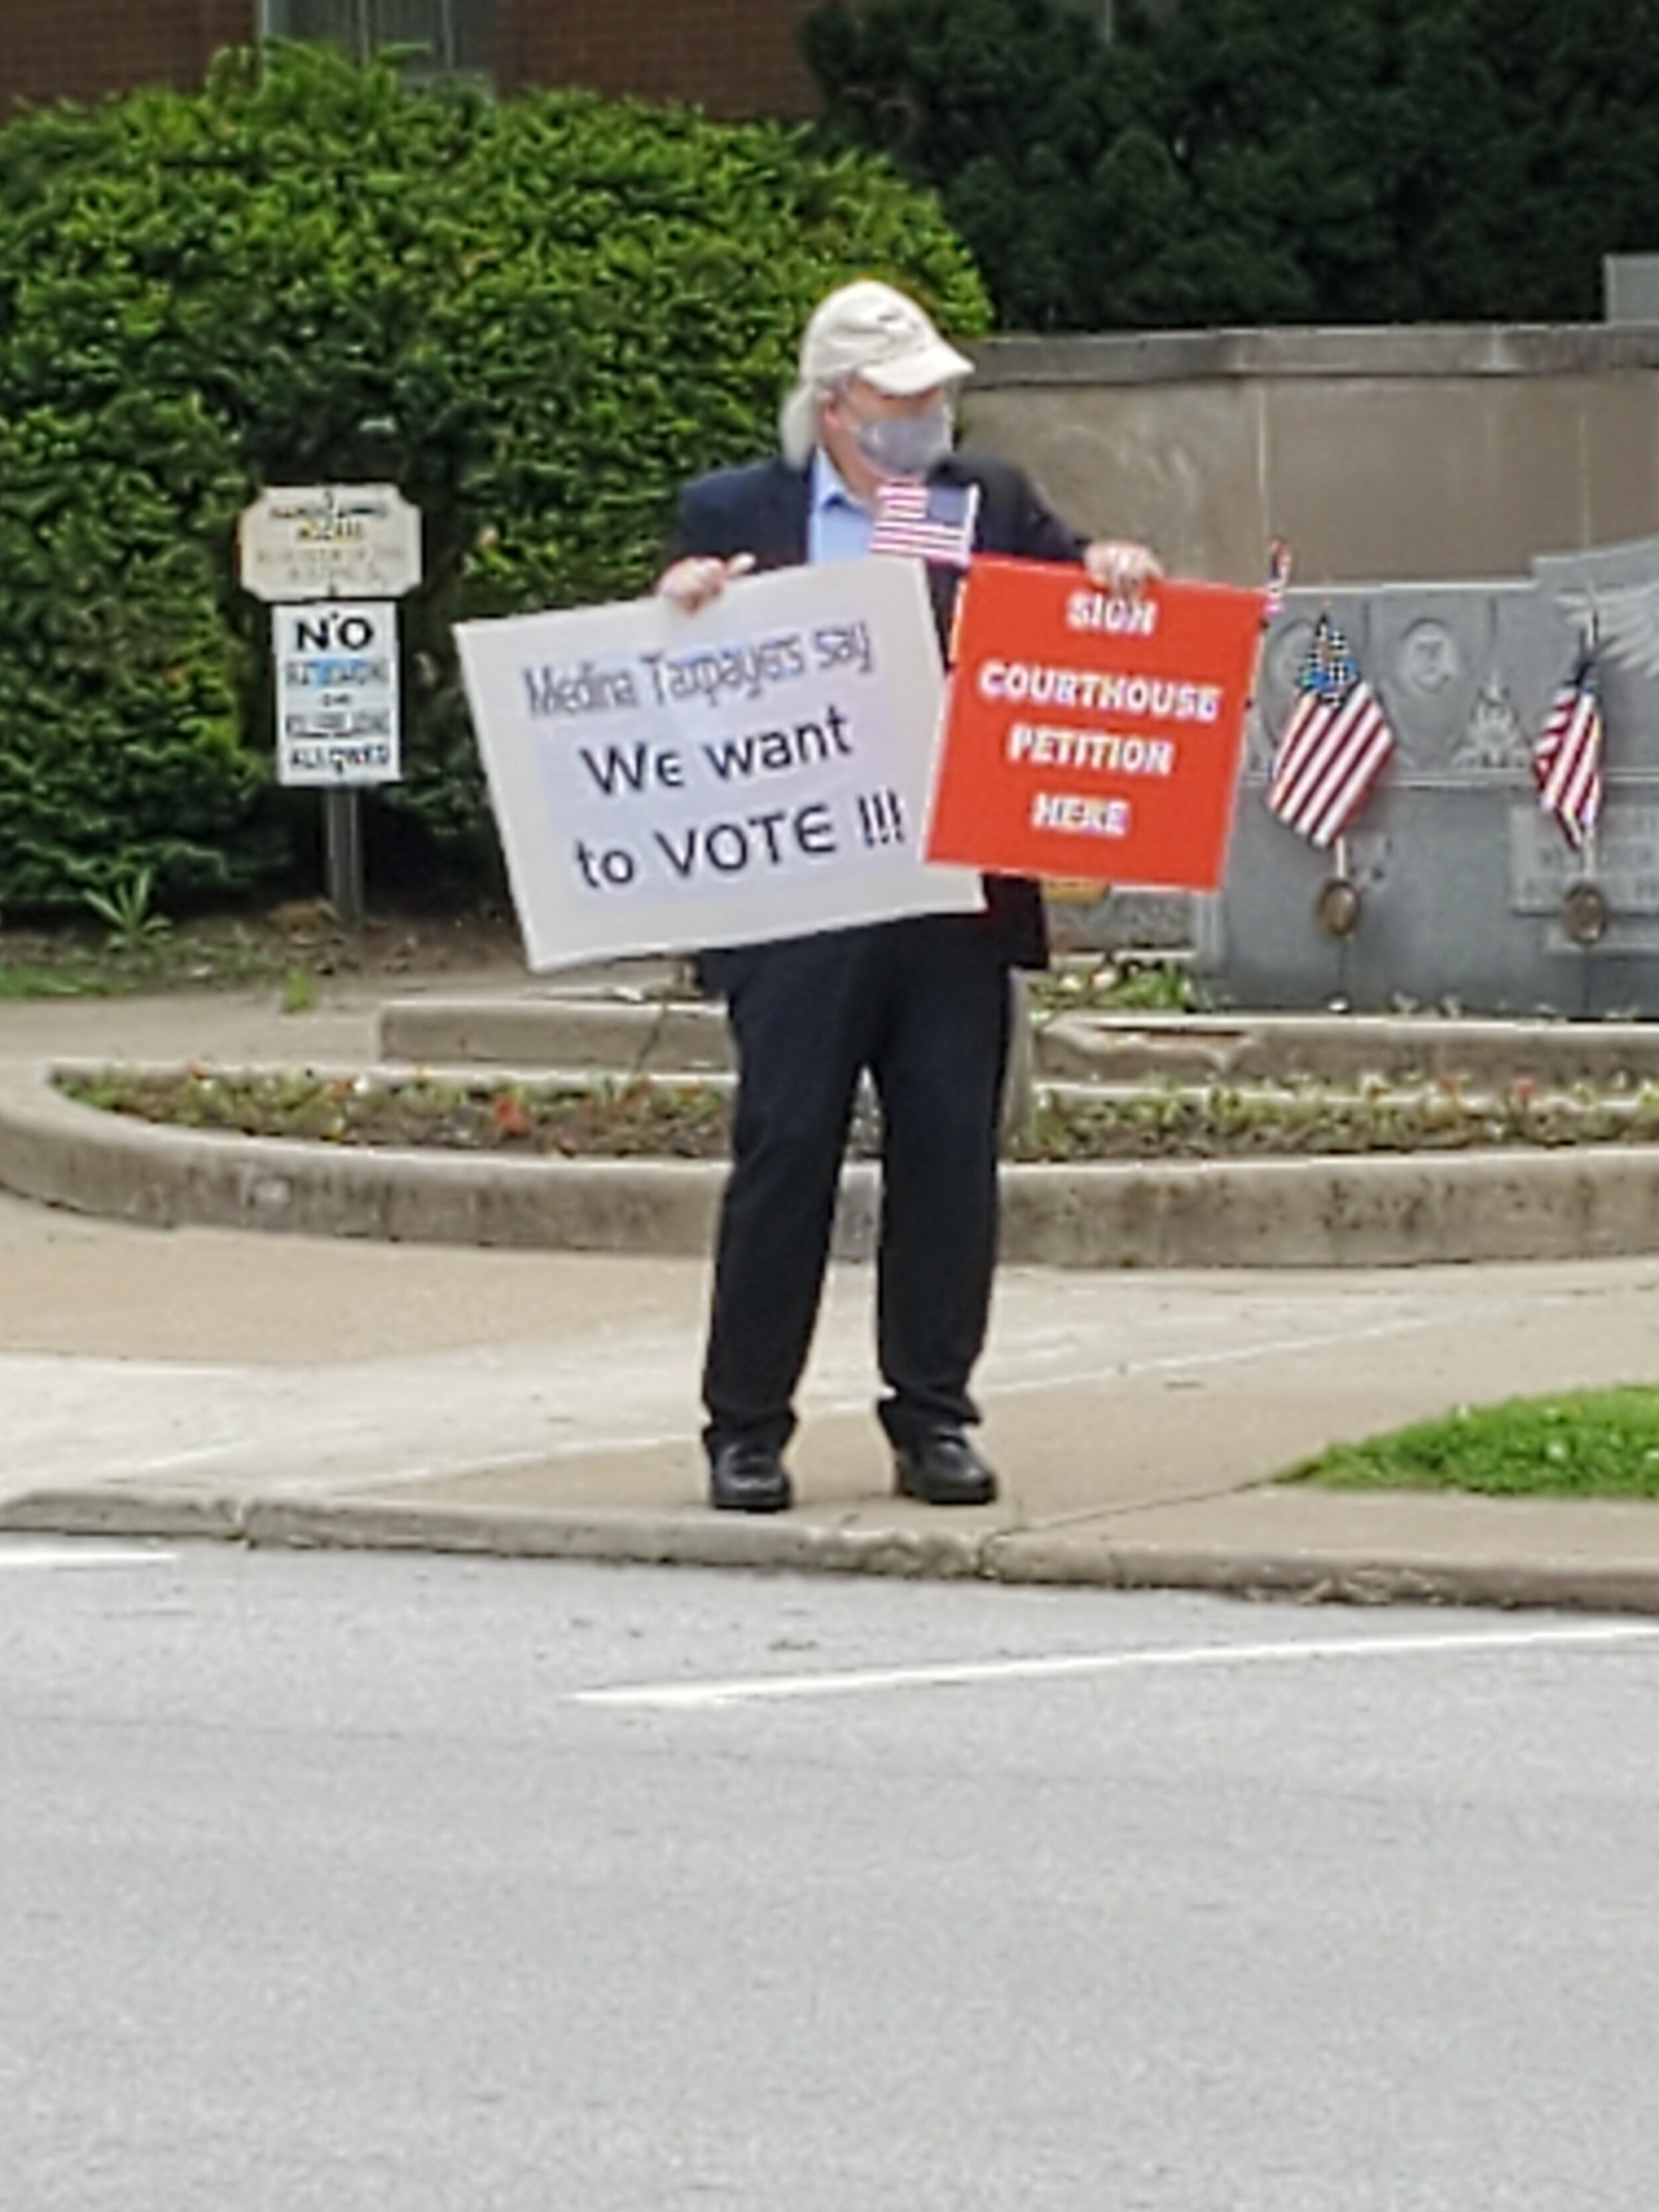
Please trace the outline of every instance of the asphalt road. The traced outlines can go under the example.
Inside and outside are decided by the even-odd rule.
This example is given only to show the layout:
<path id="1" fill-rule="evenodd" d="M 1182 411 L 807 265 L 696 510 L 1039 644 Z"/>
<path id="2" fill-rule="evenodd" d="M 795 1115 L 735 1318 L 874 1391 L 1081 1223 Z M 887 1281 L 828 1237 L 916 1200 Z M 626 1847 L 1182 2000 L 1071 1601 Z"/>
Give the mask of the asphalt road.
<path id="1" fill-rule="evenodd" d="M 1247 1608 L 1208 1601 L 410 1559 L 82 1548 L 0 1544 L 0 2197 L 6 2212 L 1648 2212 L 1659 2171 L 1654 2048 L 1659 2018 L 1659 1629 L 1632 1620 Z"/>

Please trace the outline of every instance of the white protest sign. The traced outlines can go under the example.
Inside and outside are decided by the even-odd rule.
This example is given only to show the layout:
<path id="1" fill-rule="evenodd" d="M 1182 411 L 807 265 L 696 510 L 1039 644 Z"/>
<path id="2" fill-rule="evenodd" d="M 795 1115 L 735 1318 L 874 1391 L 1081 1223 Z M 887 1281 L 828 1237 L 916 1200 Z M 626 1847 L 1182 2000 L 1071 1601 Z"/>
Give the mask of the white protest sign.
<path id="1" fill-rule="evenodd" d="M 920 852 L 944 688 L 939 648 L 921 564 L 880 559 L 783 570 L 733 583 L 718 601 L 690 616 L 662 598 L 459 626 L 456 635 L 531 966 L 537 969 L 635 953 L 735 945 L 918 913 L 977 910 L 983 902 L 976 872 L 925 864 Z"/>

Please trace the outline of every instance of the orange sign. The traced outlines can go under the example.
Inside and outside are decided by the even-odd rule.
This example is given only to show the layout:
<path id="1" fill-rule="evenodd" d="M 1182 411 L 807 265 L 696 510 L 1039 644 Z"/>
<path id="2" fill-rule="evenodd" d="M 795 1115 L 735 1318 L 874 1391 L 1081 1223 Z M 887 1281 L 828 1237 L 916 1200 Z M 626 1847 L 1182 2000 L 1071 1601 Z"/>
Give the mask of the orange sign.
<path id="1" fill-rule="evenodd" d="M 1102 593 L 1075 568 L 975 558 L 963 590 L 946 720 L 926 857 L 1007 873 L 1209 890 L 1221 883 L 1264 611 L 1263 593 L 1210 584 L 1158 583 L 1136 600 Z"/>

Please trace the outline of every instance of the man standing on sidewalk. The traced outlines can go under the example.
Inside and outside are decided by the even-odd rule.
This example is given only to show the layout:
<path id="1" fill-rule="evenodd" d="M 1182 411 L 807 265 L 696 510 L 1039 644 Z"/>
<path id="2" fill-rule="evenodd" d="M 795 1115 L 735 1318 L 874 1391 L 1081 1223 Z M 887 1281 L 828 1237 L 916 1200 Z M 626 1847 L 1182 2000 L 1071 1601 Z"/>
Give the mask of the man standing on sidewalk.
<path id="1" fill-rule="evenodd" d="M 996 1479 L 969 1437 L 979 1417 L 968 1386 L 986 1338 L 996 1246 L 998 1115 L 1009 1042 L 1011 969 L 1046 964 L 1046 933 L 1038 886 L 1024 879 L 988 878 L 983 914 L 922 915 L 703 954 L 700 978 L 726 998 L 738 1069 L 732 1168 L 723 1201 L 703 1386 L 711 1504 L 723 1510 L 777 1512 L 793 1502 L 784 1457 L 821 1295 L 842 1158 L 860 1074 L 869 1070 L 882 1106 L 883 1193 L 878 1265 L 878 1354 L 887 1392 L 879 1407 L 900 1493 L 937 1505 L 984 1504 L 996 1497 Z M 1131 592 L 1160 572 L 1153 555 L 1136 544 L 1082 540 L 1058 519 L 1016 468 L 954 453 L 953 392 L 972 368 L 913 301 L 885 284 L 864 279 L 830 294 L 811 318 L 800 350 L 798 381 L 782 407 L 779 457 L 696 479 L 681 495 L 673 558 L 659 588 L 690 611 L 747 570 L 856 558 L 868 551 L 883 485 L 903 478 L 973 501 L 975 550 L 1015 557 L 1081 563 L 1100 588 Z M 947 636 L 961 569 L 930 565 L 929 583 L 942 639 Z"/>

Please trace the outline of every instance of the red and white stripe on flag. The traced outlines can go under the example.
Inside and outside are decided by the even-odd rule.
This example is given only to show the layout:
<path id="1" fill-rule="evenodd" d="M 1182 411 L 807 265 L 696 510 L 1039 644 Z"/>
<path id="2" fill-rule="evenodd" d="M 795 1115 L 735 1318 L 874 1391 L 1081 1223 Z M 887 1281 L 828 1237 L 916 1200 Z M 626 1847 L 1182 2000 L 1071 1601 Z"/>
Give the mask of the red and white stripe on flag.
<path id="1" fill-rule="evenodd" d="M 1565 835 L 1576 848 L 1582 848 L 1597 824 L 1603 797 L 1604 733 L 1593 668 L 1587 655 L 1557 695 L 1547 721 L 1532 751 L 1532 769 L 1541 806 L 1557 819 Z"/>
<path id="2" fill-rule="evenodd" d="M 932 562 L 965 568 L 971 556 L 979 495 L 978 486 L 933 485 L 916 478 L 884 479 L 876 487 L 873 524 L 867 550 L 873 554 L 911 556 Z"/>
<path id="3" fill-rule="evenodd" d="M 1360 678 L 1345 641 L 1328 617 L 1322 617 L 1301 676 L 1297 700 L 1275 752 L 1267 795 L 1267 805 L 1276 817 L 1320 849 L 1332 845 L 1357 816 L 1395 750 L 1395 738 L 1383 710 L 1369 685 Z"/>

